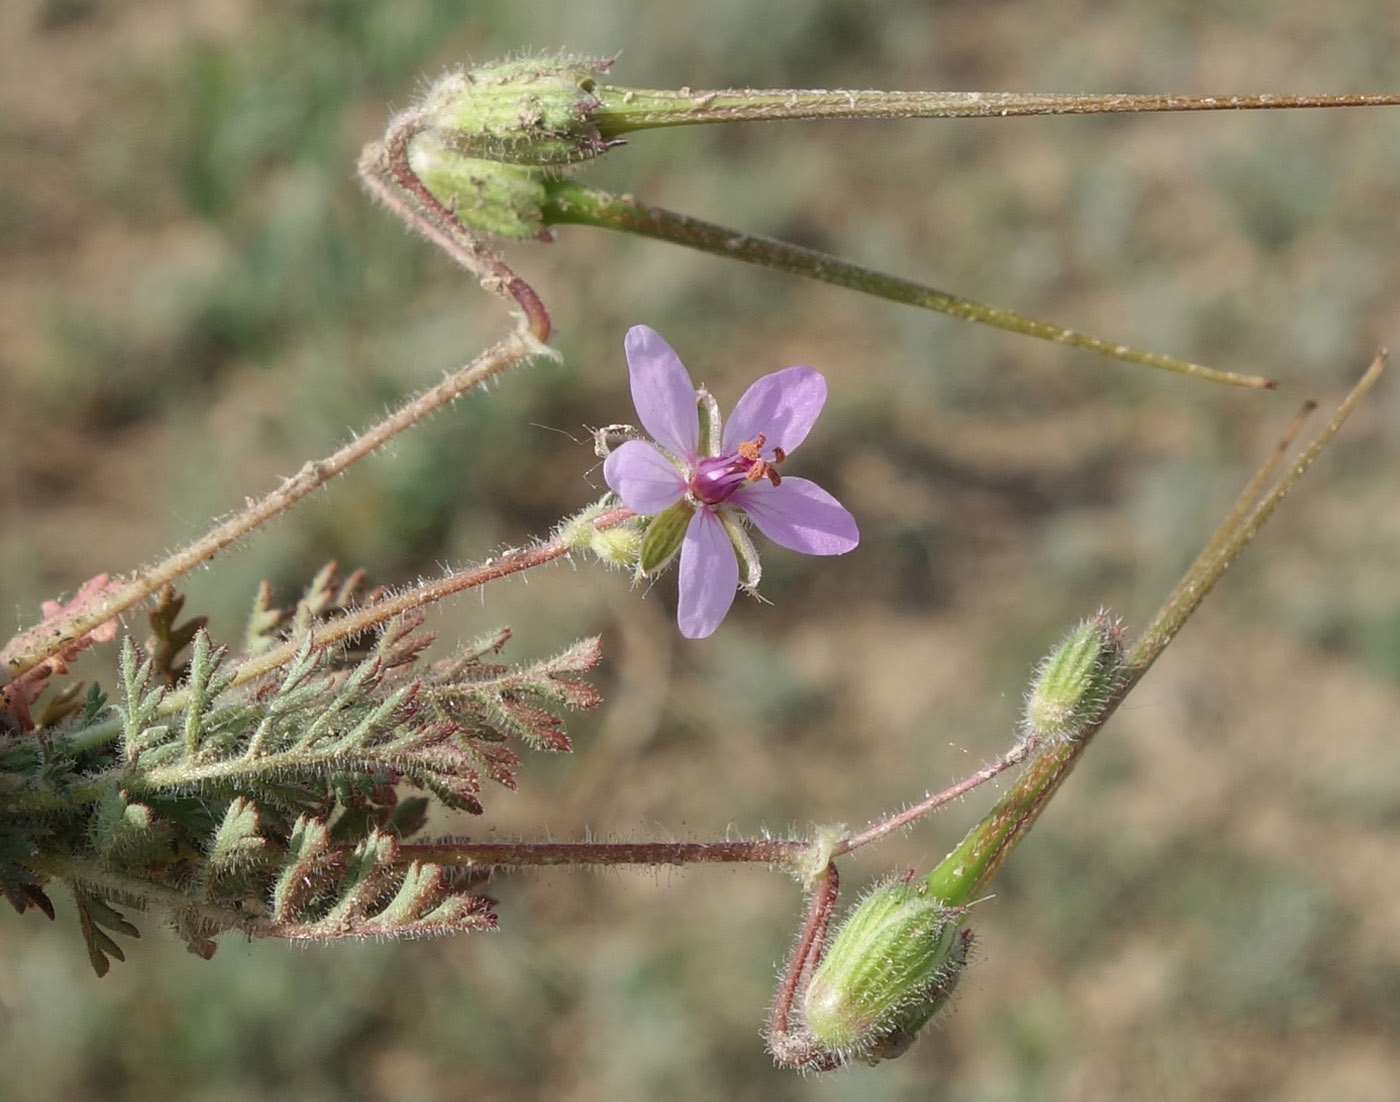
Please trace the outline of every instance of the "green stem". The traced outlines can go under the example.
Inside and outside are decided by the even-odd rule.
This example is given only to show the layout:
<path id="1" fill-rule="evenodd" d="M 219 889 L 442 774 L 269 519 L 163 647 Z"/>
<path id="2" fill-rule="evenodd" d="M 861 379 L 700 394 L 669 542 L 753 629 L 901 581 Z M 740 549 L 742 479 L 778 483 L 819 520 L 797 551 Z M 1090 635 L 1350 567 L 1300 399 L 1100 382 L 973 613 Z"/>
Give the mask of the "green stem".
<path id="1" fill-rule="evenodd" d="M 76 756 L 88 751 L 109 744 L 120 736 L 125 725 L 122 716 L 114 714 L 108 718 L 81 730 L 65 740 L 64 745 L 69 752 Z"/>
<path id="2" fill-rule="evenodd" d="M 549 182 L 549 199 L 543 210 L 546 225 L 569 223 L 613 229 L 680 244 L 706 252 L 860 291 L 877 297 L 935 311 L 1028 336 L 1070 345 L 1122 362 L 1185 374 L 1219 383 L 1256 388 L 1274 387 L 1274 380 L 1228 372 L 1112 342 L 864 268 L 834 256 L 763 236 L 751 235 L 565 180 Z"/>
<path id="3" fill-rule="evenodd" d="M 1234 508 L 1126 655 L 1128 676 L 1108 701 L 1102 714 L 1076 741 L 1048 747 L 1028 767 L 1013 787 L 925 880 L 931 890 L 954 906 L 968 904 L 983 894 L 1002 864 L 1030 829 L 1091 740 L 1143 676 L 1349 416 L 1385 368 L 1385 354 L 1379 355 L 1315 439 L 1302 451 L 1272 489 L 1249 509 Z M 1277 465 L 1277 452 L 1266 461 L 1261 473 Z M 1262 485 L 1257 475 L 1249 487 Z"/>
<path id="4" fill-rule="evenodd" d="M 605 141 L 632 131 L 669 126 L 732 122 L 834 118 L 859 119 L 994 117 L 1038 115 L 1137 113 L 1400 105 L 1400 95 L 1246 95 L 1212 96 L 1144 94 L 1089 95 L 1044 93 L 802 90 L 641 90 L 602 85 L 595 90 L 603 104 L 589 113 Z"/>
<path id="5" fill-rule="evenodd" d="M 3 813 L 17 815 L 29 815 L 62 812 L 102 799 L 118 785 L 118 775 L 110 772 L 91 778 L 76 782 L 61 788 L 52 786 L 24 790 L 4 797 Z"/>
<path id="6" fill-rule="evenodd" d="M 177 912 L 193 913 L 210 921 L 221 929 L 237 928 L 251 935 L 258 929 L 252 920 L 238 916 L 229 908 L 209 903 L 191 892 L 164 885 L 140 875 L 118 873 L 96 861 L 63 855 L 48 855 L 24 863 L 41 877 L 51 877 L 94 890 L 145 912 L 152 904 Z"/>

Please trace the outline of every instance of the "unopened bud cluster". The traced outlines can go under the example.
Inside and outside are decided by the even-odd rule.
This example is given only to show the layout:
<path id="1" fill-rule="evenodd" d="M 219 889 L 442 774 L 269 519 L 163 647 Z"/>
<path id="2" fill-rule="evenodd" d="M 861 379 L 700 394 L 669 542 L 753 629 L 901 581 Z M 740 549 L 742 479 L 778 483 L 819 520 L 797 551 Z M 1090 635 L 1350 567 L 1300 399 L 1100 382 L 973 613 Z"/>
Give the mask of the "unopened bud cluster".
<path id="1" fill-rule="evenodd" d="M 598 155 L 610 148 L 589 116 L 602 103 L 595 93 L 598 75 L 609 69 L 611 61 L 573 57 L 537 57 L 498 62 L 473 70 L 458 70 L 439 79 L 429 91 L 418 112 L 425 127 L 446 137 L 455 151 L 466 156 L 539 167 L 563 167 Z"/>
<path id="2" fill-rule="evenodd" d="M 960 927 L 965 909 L 949 907 L 921 882 L 900 879 L 880 884 L 857 905 L 832 941 L 806 989 L 803 1008 L 805 1024 L 814 1041 L 844 1062 L 855 1058 L 876 1061 L 900 1055 L 951 996 L 967 958 L 971 935 Z"/>
<path id="3" fill-rule="evenodd" d="M 614 144 L 601 136 L 590 115 L 600 106 L 596 79 L 612 62 L 572 57 L 536 57 L 497 62 L 472 70 L 457 70 L 437 80 L 413 115 L 415 129 L 409 148 L 409 165 L 430 192 L 468 227 L 517 239 L 540 236 L 545 230 L 544 212 L 550 183 L 562 168 L 599 156 Z"/>
<path id="4" fill-rule="evenodd" d="M 1112 695 L 1122 684 L 1124 665 L 1121 625 L 1102 612 L 1076 626 L 1037 667 L 1025 700 L 1023 730 L 1026 735 L 1051 741 L 1076 740 L 1101 716 Z"/>

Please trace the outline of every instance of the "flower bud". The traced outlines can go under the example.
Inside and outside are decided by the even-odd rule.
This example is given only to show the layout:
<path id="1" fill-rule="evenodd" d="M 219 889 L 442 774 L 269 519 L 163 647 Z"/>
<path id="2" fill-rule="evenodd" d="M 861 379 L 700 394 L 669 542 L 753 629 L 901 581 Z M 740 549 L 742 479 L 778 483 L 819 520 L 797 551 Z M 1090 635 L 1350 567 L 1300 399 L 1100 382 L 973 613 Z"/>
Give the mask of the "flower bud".
<path id="1" fill-rule="evenodd" d="M 542 206 L 546 198 L 546 183 L 540 170 L 517 164 L 507 164 L 466 155 L 456 150 L 441 132 L 425 131 L 414 136 L 409 151 L 409 165 L 427 189 L 466 225 L 472 228 L 506 237 L 521 238 L 537 237 L 545 232 Z"/>
<path id="2" fill-rule="evenodd" d="M 1089 725 L 1100 716 L 1111 695 L 1121 684 L 1123 673 L 1123 651 L 1120 624 L 1102 612 L 1082 622 L 1067 635 L 1038 666 L 1026 696 L 1023 725 L 1027 733 L 1051 740 L 1072 740 L 1079 737 Z"/>
<path id="3" fill-rule="evenodd" d="M 617 525 L 599 529 L 594 522 L 605 511 L 602 502 L 591 506 L 559 526 L 558 536 L 571 547 L 587 549 L 605 564 L 633 569 L 637 566 L 642 543 L 642 523 L 635 518 Z"/>
<path id="4" fill-rule="evenodd" d="M 635 568 L 638 561 L 643 535 L 637 527 L 629 525 L 600 530 L 595 528 L 587 546 L 601 561 L 610 565 L 619 566 L 631 569 Z"/>
<path id="5" fill-rule="evenodd" d="M 602 138 L 589 115 L 602 103 L 595 93 L 597 76 L 611 66 L 610 61 L 569 57 L 535 57 L 493 63 L 471 71 L 461 70 L 440 78 L 429 91 L 419 111 L 424 129 L 439 132 L 450 148 L 463 155 L 538 167 L 559 167 L 600 155 L 613 144 Z"/>
<path id="6" fill-rule="evenodd" d="M 824 1049 L 846 1059 L 862 1057 L 877 1060 L 900 1055 L 912 1041 L 914 1035 L 947 1002 L 966 959 L 969 936 L 959 931 L 963 909 L 950 908 L 920 883 L 894 879 L 877 887 L 856 906 L 832 941 L 825 956 L 813 974 L 804 997 L 804 1016 L 808 1031 Z"/>

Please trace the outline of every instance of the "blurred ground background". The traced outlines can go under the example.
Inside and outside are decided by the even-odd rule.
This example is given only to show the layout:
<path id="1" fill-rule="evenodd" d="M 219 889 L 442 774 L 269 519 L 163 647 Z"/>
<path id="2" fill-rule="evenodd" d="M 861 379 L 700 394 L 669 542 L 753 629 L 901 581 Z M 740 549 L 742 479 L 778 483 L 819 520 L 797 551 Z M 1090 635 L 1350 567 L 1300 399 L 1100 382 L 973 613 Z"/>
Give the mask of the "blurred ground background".
<path id="1" fill-rule="evenodd" d="M 865 540 L 844 560 L 766 557 L 768 608 L 744 601 L 713 640 L 687 644 L 672 626 L 673 582 L 642 597 L 619 575 L 566 565 L 438 611 L 433 625 L 449 641 L 510 622 L 519 659 L 601 630 L 606 708 L 574 721 L 575 756 L 535 762 L 519 794 L 499 794 L 467 829 L 480 837 L 707 838 L 865 819 L 967 771 L 1006 744 L 1028 666 L 1067 625 L 1103 603 L 1141 626 L 1303 397 L 1336 398 L 1380 345 L 1400 343 L 1400 110 L 1331 113 L 758 126 L 642 135 L 590 171 L 593 180 L 696 215 L 793 239 L 964 294 L 1168 353 L 1282 379 L 1277 395 L 1216 389 L 653 244 L 567 227 L 555 243 L 509 250 L 552 308 L 562 363 L 535 365 L 466 400 L 193 579 L 190 599 L 233 637 L 260 577 L 288 598 L 329 557 L 398 583 L 539 535 L 602 487 L 583 427 L 630 418 L 620 338 L 637 321 L 661 330 L 727 406 L 757 374 L 802 361 L 828 374 L 829 410 L 797 462 L 856 512 Z M 757 1034 L 800 907 L 795 886 L 763 870 L 546 874 L 497 882 L 502 933 L 433 943 L 309 949 L 228 941 L 204 964 L 150 920 L 128 963 L 95 981 L 71 919 L 0 915 L 0 1057 L 6 1097 L 545 1099 L 1390 1099 L 1400 1081 L 1400 493 L 1400 387 L 1388 380 L 1121 712 L 1000 879 L 955 1011 L 899 1062 L 807 1081 L 771 1068 Z M 1400 34 L 1393 4 L 1012 2 L 657 5 L 620 0 L 328 2 L 8 0 L 0 19 L 0 606 L 15 628 L 96 571 L 121 571 L 183 541 L 505 331 L 504 311 L 365 198 L 352 178 L 356 152 L 433 74 L 531 47 L 618 56 L 615 82 L 643 87 L 740 85 L 1200 92 L 1396 90 Z M 845 883 L 935 862 L 992 799 L 986 793 L 850 864 Z"/>

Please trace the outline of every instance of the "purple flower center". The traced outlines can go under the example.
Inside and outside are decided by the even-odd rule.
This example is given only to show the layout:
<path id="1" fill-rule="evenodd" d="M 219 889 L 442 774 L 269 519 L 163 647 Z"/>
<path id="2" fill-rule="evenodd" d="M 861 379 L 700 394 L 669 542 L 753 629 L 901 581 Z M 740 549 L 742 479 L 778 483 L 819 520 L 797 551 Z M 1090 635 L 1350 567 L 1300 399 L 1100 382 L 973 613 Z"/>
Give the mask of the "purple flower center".
<path id="1" fill-rule="evenodd" d="M 719 505 L 742 486 L 766 477 L 777 487 L 782 480 L 776 468 L 786 458 L 782 448 L 773 447 L 771 460 L 766 460 L 761 456 L 766 437 L 761 433 L 753 440 L 739 444 L 734 454 L 702 459 L 696 466 L 689 481 L 688 489 L 704 505 Z"/>

